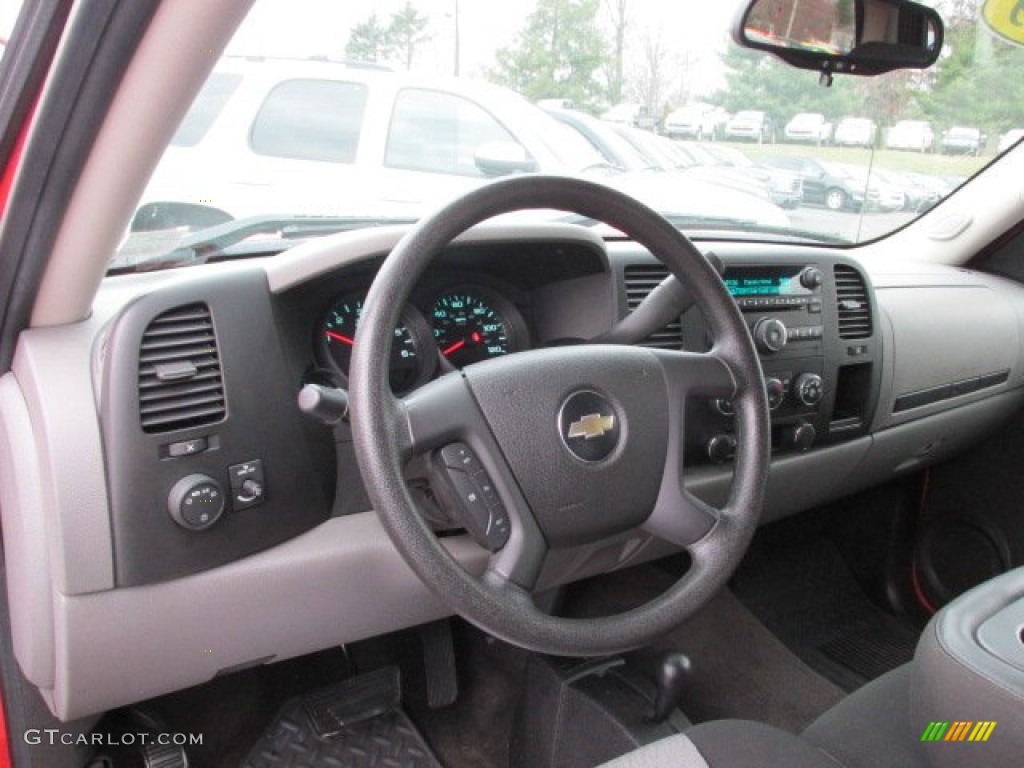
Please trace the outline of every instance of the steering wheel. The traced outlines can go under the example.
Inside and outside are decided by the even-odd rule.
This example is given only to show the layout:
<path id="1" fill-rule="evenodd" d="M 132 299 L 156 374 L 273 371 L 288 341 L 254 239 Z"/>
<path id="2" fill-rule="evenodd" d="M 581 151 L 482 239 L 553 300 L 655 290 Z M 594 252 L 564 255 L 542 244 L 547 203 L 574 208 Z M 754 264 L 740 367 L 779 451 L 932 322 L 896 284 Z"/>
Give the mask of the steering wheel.
<path id="1" fill-rule="evenodd" d="M 356 454 L 368 495 L 393 543 L 416 574 L 459 615 L 487 632 L 520 647 L 556 655 L 604 655 L 643 646 L 683 622 L 722 586 L 741 559 L 756 527 L 763 500 L 769 453 L 768 409 L 760 363 L 742 316 L 714 269 L 687 238 L 656 212 L 608 186 L 573 178 L 531 175 L 500 180 L 473 190 L 418 223 L 386 258 L 368 294 L 350 365 L 350 411 Z M 388 363 L 393 330 L 414 284 L 434 256 L 465 230 L 493 216 L 526 209 L 560 209 L 606 222 L 648 249 L 690 290 L 712 331 L 713 349 L 700 353 L 596 344 L 540 349 L 492 359 L 444 375 L 401 399 L 390 393 Z M 692 565 L 681 579 L 656 598 L 628 612 L 601 618 L 574 619 L 552 616 L 538 609 L 531 597 L 548 550 L 595 542 L 640 527 L 689 551 Z M 486 472 L 501 505 L 508 530 L 480 577 L 467 571 L 448 553 L 422 517 L 403 476 L 403 469 L 416 457 L 437 457 L 454 442 L 466 446 Z M 732 485 L 725 505 L 715 509 L 683 487 L 684 417 L 687 397 L 730 398 L 734 405 L 737 444 Z"/>

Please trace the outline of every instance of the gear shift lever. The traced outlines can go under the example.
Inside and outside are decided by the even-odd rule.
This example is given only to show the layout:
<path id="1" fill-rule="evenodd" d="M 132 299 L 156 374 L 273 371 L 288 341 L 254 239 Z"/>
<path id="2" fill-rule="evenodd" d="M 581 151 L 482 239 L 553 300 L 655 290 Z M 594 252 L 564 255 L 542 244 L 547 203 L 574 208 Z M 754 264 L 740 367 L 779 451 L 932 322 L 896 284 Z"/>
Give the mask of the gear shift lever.
<path id="1" fill-rule="evenodd" d="M 653 722 L 658 723 L 664 722 L 679 703 L 686 683 L 690 677 L 692 669 L 692 665 L 688 657 L 681 653 L 672 652 L 664 656 L 656 671 L 656 680 L 657 690 L 652 717 Z"/>

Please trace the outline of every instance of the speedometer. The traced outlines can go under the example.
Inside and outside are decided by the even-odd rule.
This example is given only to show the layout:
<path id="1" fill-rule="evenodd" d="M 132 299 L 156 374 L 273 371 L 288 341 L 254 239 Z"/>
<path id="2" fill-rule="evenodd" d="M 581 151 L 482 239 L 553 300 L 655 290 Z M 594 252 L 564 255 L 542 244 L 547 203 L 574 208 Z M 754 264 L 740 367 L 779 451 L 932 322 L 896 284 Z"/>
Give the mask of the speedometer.
<path id="1" fill-rule="evenodd" d="M 455 367 L 460 368 L 471 363 L 508 354 L 515 350 L 515 332 L 507 311 L 499 300 L 476 288 L 451 290 L 439 296 L 433 307 L 432 314 L 433 335 L 441 354 Z"/>
<path id="2" fill-rule="evenodd" d="M 429 356 L 421 354 L 425 325 L 421 316 L 414 315 L 407 309 L 402 315 L 401 321 L 394 329 L 391 347 L 389 380 L 393 391 L 397 393 L 406 392 L 425 379 L 433 370 L 427 370 L 426 360 Z M 320 326 L 319 332 L 321 347 L 329 365 L 347 378 L 357 328 L 364 309 L 364 297 L 360 294 L 352 294 L 337 300 L 328 311 Z"/>

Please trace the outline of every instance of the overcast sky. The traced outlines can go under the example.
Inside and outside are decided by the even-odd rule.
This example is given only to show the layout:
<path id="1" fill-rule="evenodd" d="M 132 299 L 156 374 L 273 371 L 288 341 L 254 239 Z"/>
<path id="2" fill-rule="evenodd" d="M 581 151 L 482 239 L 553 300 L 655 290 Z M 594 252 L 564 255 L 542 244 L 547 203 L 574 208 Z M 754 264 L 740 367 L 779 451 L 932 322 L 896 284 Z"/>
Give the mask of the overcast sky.
<path id="1" fill-rule="evenodd" d="M 404 0 L 256 0 L 255 6 L 229 49 L 232 53 L 304 56 L 318 53 L 341 58 L 351 27 L 375 13 L 384 20 L 404 5 Z M 689 51 L 692 60 L 700 61 L 702 80 L 717 86 L 720 75 L 716 53 L 724 45 L 724 37 L 739 0 L 631 0 L 629 9 L 632 39 L 660 30 L 666 44 L 675 52 Z M 536 5 L 534 0 L 459 0 L 459 22 L 461 46 L 461 73 L 466 76 L 480 76 L 484 68 L 492 64 L 494 50 L 514 41 L 526 18 Z M 431 39 L 417 52 L 416 70 L 440 74 L 452 74 L 454 58 L 455 0 L 413 0 L 415 8 L 430 19 Z"/>

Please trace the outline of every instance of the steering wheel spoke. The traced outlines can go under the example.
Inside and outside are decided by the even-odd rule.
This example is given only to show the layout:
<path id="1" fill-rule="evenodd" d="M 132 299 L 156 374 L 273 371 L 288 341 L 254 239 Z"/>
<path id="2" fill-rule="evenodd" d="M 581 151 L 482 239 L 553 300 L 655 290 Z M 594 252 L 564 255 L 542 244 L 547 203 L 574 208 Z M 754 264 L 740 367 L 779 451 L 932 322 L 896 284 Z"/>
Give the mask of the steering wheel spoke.
<path id="1" fill-rule="evenodd" d="M 405 437 L 400 450 L 406 462 L 417 456 L 425 457 L 435 495 L 453 521 L 464 527 L 480 545 L 492 552 L 489 570 L 497 576 L 529 591 L 536 584 L 547 550 L 547 545 L 530 508 L 462 374 L 455 371 L 429 384 L 399 402 L 400 423 L 398 431 Z"/>
<path id="2" fill-rule="evenodd" d="M 690 396 L 730 399 L 735 395 L 737 386 L 736 378 L 730 366 L 723 357 L 714 352 L 700 353 L 657 349 L 655 353 L 661 362 L 668 382 L 669 391 L 674 396 L 684 398 Z"/>

